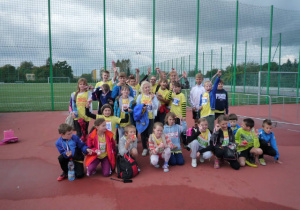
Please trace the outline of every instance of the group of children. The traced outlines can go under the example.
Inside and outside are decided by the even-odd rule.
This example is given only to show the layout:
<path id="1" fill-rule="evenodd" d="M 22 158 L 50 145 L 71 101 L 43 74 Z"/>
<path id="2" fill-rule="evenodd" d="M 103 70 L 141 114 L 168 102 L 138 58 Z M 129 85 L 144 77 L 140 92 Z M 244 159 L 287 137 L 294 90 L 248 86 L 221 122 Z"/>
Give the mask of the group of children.
<path id="1" fill-rule="evenodd" d="M 185 147 L 191 151 L 192 167 L 197 167 L 197 158 L 202 162 L 215 156 L 214 168 L 220 168 L 220 162 L 225 160 L 229 162 L 230 166 L 236 170 L 245 165 L 256 166 L 252 162 L 252 155 L 257 162 L 259 157 L 260 164 L 265 165 L 263 154 L 274 156 L 277 161 L 279 156 L 275 138 L 272 132 L 272 123 L 268 120 L 263 121 L 263 128 L 258 132 L 253 131 L 254 123 L 253 119 L 244 119 L 241 128 L 238 128 L 236 114 L 230 114 L 228 118 L 228 102 L 227 93 L 223 88 L 220 69 L 216 75 L 217 77 L 213 86 L 211 81 L 205 81 L 202 86 L 203 78 L 202 73 L 196 74 L 196 85 L 191 89 L 189 100 L 192 108 L 195 125 L 187 130 L 186 115 L 186 102 L 185 95 L 181 92 L 181 88 L 189 88 L 186 72 L 182 73 L 186 84 L 182 84 L 174 68 L 169 74 L 169 80 L 166 73 L 156 68 L 159 78 L 158 83 L 156 76 L 148 77 L 152 69 L 148 68 L 148 73 L 139 83 L 139 69 L 136 70 L 136 76 L 130 75 L 128 80 L 124 71 L 118 74 L 113 62 L 114 74 L 113 80 L 108 80 L 109 72 L 105 70 L 102 74 L 103 81 L 96 84 L 95 88 L 88 85 L 86 79 L 82 78 L 78 79 L 77 91 L 71 94 L 69 110 L 74 120 L 74 127 L 77 135 L 72 135 L 72 126 L 64 123 L 59 126 L 59 132 L 61 136 L 56 142 L 56 147 L 60 153 L 59 160 L 63 173 L 56 179 L 60 181 L 67 177 L 68 168 L 67 167 L 69 160 L 73 160 L 75 167 L 75 174 L 77 178 L 83 177 L 85 163 L 87 176 L 95 175 L 97 166 L 101 163 L 102 172 L 103 176 L 108 176 L 115 170 L 117 154 L 122 156 L 126 154 L 135 159 L 138 157 L 137 143 L 140 138 L 143 147 L 142 156 L 146 156 L 150 152 L 150 162 L 154 167 L 159 168 L 159 159 L 163 160 L 163 172 L 169 172 L 169 165 L 181 165 L 185 163 L 182 153 L 181 141 L 185 142 Z M 237 153 L 234 158 L 227 158 L 228 148 L 235 145 Z M 92 114 L 92 100 L 98 101 L 98 109 L 97 114 Z M 87 133 L 90 119 L 95 119 L 94 125 L 90 132 Z M 118 75 L 118 82 L 113 85 Z M 215 127 L 215 118 L 217 122 Z"/>

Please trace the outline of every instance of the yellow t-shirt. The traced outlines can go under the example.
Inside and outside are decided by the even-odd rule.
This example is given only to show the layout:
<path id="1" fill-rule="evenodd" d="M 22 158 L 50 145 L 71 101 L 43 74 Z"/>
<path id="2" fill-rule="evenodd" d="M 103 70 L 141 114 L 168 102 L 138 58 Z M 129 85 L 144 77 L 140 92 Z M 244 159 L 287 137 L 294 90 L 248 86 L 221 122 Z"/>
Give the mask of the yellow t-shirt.
<path id="1" fill-rule="evenodd" d="M 108 84 L 110 88 L 111 92 L 113 88 L 113 85 L 112 80 L 110 80 L 106 82 L 101 81 L 96 84 L 95 87 L 96 88 L 102 86 L 104 84 Z"/>
<path id="2" fill-rule="evenodd" d="M 207 128 L 205 132 L 201 132 L 201 133 L 197 138 L 197 139 L 199 143 L 202 147 L 207 147 L 208 145 L 208 143 L 210 139 L 208 139 L 208 137 L 210 132 Z"/>
<path id="3" fill-rule="evenodd" d="M 152 104 L 151 97 L 152 96 L 148 95 L 149 96 L 142 94 L 141 101 L 142 104 L 146 104 L 147 105 L 148 115 L 149 119 L 153 119 L 153 109 Z"/>
<path id="4" fill-rule="evenodd" d="M 101 152 L 101 154 L 97 157 L 100 159 L 102 159 L 106 157 L 107 155 L 106 144 L 105 133 L 102 138 L 98 135 L 98 145 L 99 143 L 98 147 Z"/>
<path id="5" fill-rule="evenodd" d="M 120 107 L 121 111 L 120 113 L 120 117 L 121 119 L 125 119 L 125 114 L 124 109 L 130 108 L 129 107 L 130 105 L 128 97 L 127 99 L 122 99 L 122 107 Z M 129 117 L 129 122 L 125 123 L 120 123 L 120 127 L 124 127 L 130 124 L 130 115 Z"/>
<path id="6" fill-rule="evenodd" d="M 97 114 L 96 119 L 100 118 L 104 118 L 106 122 L 106 126 L 107 130 L 111 131 L 114 135 L 114 140 L 116 140 L 116 134 L 115 132 L 117 123 L 118 124 L 120 124 L 121 118 L 115 117 L 117 116 L 112 116 L 106 117 L 103 115 L 98 115 Z"/>
<path id="7" fill-rule="evenodd" d="M 179 118 L 183 116 L 182 109 L 182 103 L 186 102 L 185 95 L 182 93 L 176 95 L 175 93 L 172 93 L 171 109 L 170 111 L 174 113 L 175 113 L 176 116 L 179 117 Z"/>
<path id="8" fill-rule="evenodd" d="M 138 84 L 135 86 L 128 85 L 132 88 L 133 92 L 134 99 L 135 101 L 138 95 L 139 95 L 140 85 Z"/>
<path id="9" fill-rule="evenodd" d="M 75 120 L 82 119 L 86 120 L 84 121 L 89 121 L 92 119 L 88 117 L 85 114 L 85 108 L 88 98 L 88 94 L 89 92 L 87 91 L 83 93 L 78 93 L 76 99 L 76 105 L 78 114 L 78 118 L 75 118 Z"/>
<path id="10" fill-rule="evenodd" d="M 229 142 L 229 136 L 228 131 L 223 131 L 224 139 L 222 144 L 223 146 L 227 146 Z"/>
<path id="11" fill-rule="evenodd" d="M 209 97 L 209 93 L 205 92 L 202 97 L 202 104 L 201 117 L 205 117 L 210 115 L 214 115 L 214 111 L 211 110 L 210 102 Z"/>
<path id="12" fill-rule="evenodd" d="M 167 99 L 169 92 L 169 90 L 167 89 L 163 90 L 162 91 L 160 87 L 159 90 L 158 89 L 157 94 L 162 96 L 163 99 Z M 160 102 L 162 106 L 163 105 L 166 104 L 164 102 Z"/>
<path id="13" fill-rule="evenodd" d="M 155 93 L 156 89 L 158 85 L 158 83 L 156 83 L 156 84 L 152 86 L 151 84 L 151 93 Z"/>

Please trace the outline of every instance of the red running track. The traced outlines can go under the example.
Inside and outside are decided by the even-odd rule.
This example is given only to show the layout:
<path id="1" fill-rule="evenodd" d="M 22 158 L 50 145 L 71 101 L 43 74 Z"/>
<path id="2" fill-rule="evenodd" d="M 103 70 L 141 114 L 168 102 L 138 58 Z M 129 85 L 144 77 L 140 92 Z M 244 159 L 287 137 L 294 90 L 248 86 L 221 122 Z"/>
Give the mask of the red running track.
<path id="1" fill-rule="evenodd" d="M 192 168 L 189 153 L 186 149 L 182 152 L 187 163 L 183 166 L 170 167 L 170 172 L 164 174 L 163 169 L 157 169 L 150 166 L 149 156 L 141 157 L 137 160 L 142 171 L 138 176 L 133 179 L 133 183 L 126 184 L 114 181 L 102 176 L 99 168 L 96 175 L 71 182 L 67 180 L 59 182 L 55 180 L 61 172 L 57 159 L 58 153 L 54 143 L 58 137 L 57 128 L 60 123 L 64 122 L 68 112 L 28 112 L 26 113 L 0 113 L 0 124 L 1 138 L 3 138 L 2 130 L 14 129 L 15 135 L 20 138 L 20 143 L 0 146 L 0 175 L 1 179 L 0 186 L 0 209 L 96 209 L 178 209 L 260 209 L 300 209 L 299 192 L 300 183 L 299 178 L 299 149 L 300 143 L 299 132 L 280 126 L 274 128 L 283 164 L 275 164 L 272 157 L 266 157 L 267 166 L 255 168 L 246 167 L 236 171 L 232 170 L 227 164 L 222 165 L 220 169 L 213 169 L 213 160 L 200 164 L 198 160 L 198 168 Z M 190 111 L 187 116 L 189 126 L 193 125 Z M 142 147 L 139 142 L 138 148 L 141 153 Z M 114 173 L 112 177 L 117 177 Z"/>

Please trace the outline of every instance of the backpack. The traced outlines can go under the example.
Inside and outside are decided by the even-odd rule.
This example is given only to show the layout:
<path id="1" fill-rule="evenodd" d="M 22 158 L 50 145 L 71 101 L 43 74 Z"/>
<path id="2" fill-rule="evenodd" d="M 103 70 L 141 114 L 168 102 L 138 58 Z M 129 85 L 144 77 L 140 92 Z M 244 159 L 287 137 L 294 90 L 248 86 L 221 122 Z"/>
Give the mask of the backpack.
<path id="1" fill-rule="evenodd" d="M 188 150 L 189 152 L 190 150 L 189 143 L 187 139 L 189 137 L 192 135 L 192 131 L 193 127 L 191 128 L 189 128 L 186 132 L 182 132 L 181 135 L 182 142 L 184 146 L 184 148 Z"/>
<path id="2" fill-rule="evenodd" d="M 139 173 L 138 168 L 137 162 L 132 158 L 126 154 L 123 155 L 125 156 L 118 155 L 117 160 L 117 166 L 118 178 L 127 179 L 129 179 L 134 177 Z"/>

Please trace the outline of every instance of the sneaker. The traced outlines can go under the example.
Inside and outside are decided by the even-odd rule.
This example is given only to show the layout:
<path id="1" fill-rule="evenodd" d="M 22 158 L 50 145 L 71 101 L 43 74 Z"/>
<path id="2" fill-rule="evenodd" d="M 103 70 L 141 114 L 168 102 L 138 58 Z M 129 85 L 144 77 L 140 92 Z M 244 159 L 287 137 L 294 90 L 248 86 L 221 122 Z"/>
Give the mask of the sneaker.
<path id="1" fill-rule="evenodd" d="M 66 178 L 67 178 L 67 177 L 64 172 L 57 178 L 57 181 L 61 181 Z"/>
<path id="2" fill-rule="evenodd" d="M 164 164 L 163 167 L 164 172 L 169 172 L 169 169 L 167 164 Z"/>
<path id="3" fill-rule="evenodd" d="M 256 167 L 258 166 L 254 164 L 253 164 L 246 160 L 245 162 L 246 164 L 247 165 L 251 167 L 257 168 Z"/>
<path id="4" fill-rule="evenodd" d="M 192 159 L 191 165 L 193 166 L 191 167 L 195 167 L 193 168 L 197 167 L 197 159 Z"/>
<path id="5" fill-rule="evenodd" d="M 217 159 L 215 159 L 214 167 L 215 169 L 219 169 L 220 167 L 219 160 Z"/>
<path id="6" fill-rule="evenodd" d="M 146 156 L 148 151 L 148 149 L 143 149 L 142 156 Z"/>
<path id="7" fill-rule="evenodd" d="M 262 157 L 260 160 L 259 158 L 260 165 L 266 166 L 266 163 L 264 159 Z"/>
<path id="8" fill-rule="evenodd" d="M 204 159 L 203 156 L 200 156 L 200 163 L 204 163 Z"/>

